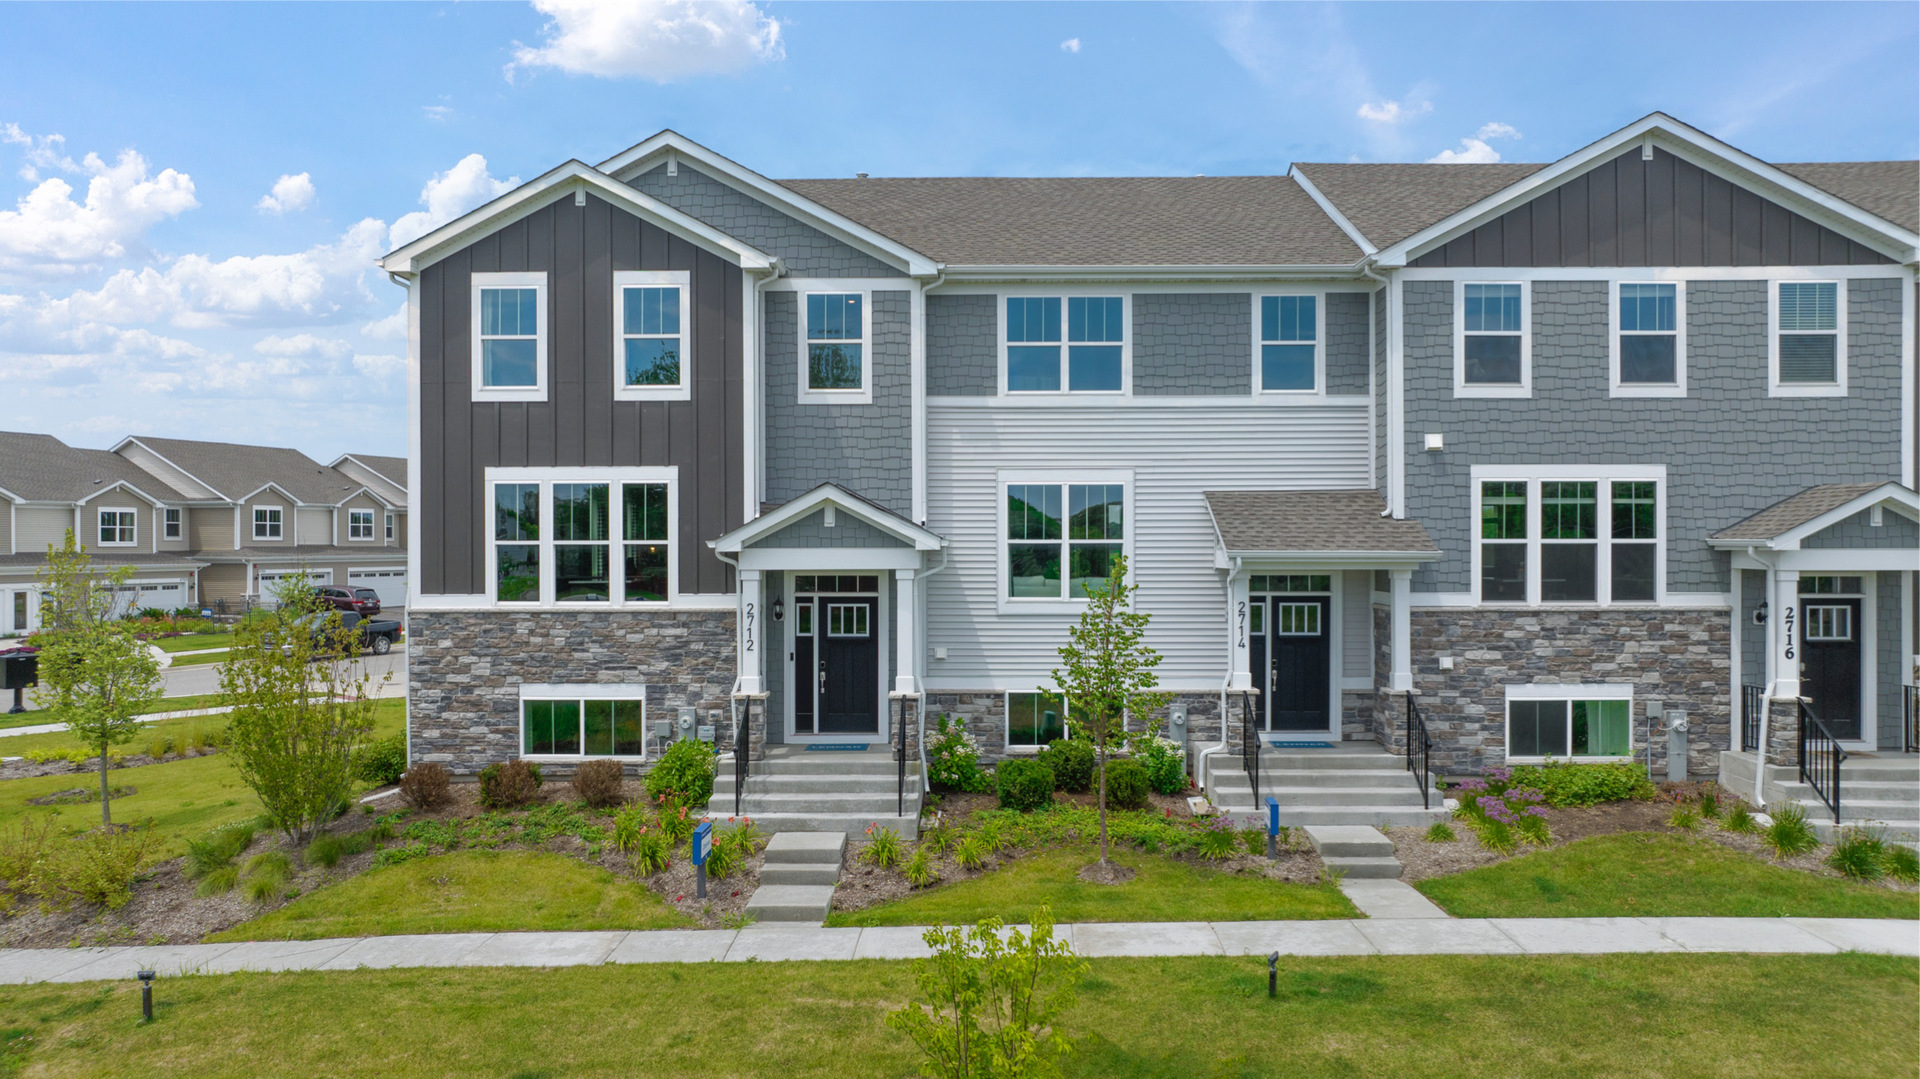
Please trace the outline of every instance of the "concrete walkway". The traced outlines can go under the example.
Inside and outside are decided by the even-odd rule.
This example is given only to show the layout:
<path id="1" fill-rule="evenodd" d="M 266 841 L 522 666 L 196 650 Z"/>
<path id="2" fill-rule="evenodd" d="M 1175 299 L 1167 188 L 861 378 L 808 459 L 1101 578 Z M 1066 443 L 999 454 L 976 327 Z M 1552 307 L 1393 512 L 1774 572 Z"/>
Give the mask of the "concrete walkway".
<path id="1" fill-rule="evenodd" d="M 1908 920 L 1777 918 L 1576 918 L 1568 919 L 1388 919 L 1261 922 L 1087 923 L 1057 926 L 1056 931 L 1082 957 L 1217 956 L 1334 956 L 1468 954 L 1516 955 L 1704 952 L 1831 954 L 1848 951 L 1920 957 L 1920 923 Z M 552 967 L 609 964 L 922 958 L 928 954 L 921 927 L 831 928 L 790 925 L 756 925 L 743 930 L 676 930 L 616 932 L 476 933 L 202 945 L 0 950 L 0 984 L 132 979 L 137 969 L 154 969 L 164 976 L 260 971 L 509 966 Z"/>

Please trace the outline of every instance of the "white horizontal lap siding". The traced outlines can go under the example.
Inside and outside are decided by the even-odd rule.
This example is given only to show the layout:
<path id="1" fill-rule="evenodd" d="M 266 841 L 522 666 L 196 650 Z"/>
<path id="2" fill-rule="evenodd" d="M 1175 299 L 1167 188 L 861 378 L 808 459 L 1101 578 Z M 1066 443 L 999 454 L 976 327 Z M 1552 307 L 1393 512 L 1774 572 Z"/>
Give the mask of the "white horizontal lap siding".
<path id="1" fill-rule="evenodd" d="M 949 568 L 927 581 L 927 679 L 930 690 L 1031 688 L 1047 678 L 1074 615 L 999 613 L 997 479 L 1001 470 L 1131 469 L 1134 518 L 1129 525 L 1140 605 L 1154 615 L 1147 641 L 1165 657 L 1158 671 L 1164 685 L 1200 692 L 1219 686 L 1227 664 L 1221 574 L 1212 567 L 1214 536 L 1202 491 L 1237 489 L 1338 489 L 1367 487 L 1369 448 L 1365 407 L 1098 408 L 1008 409 L 933 406 L 928 411 L 928 526 L 949 540 Z M 931 658 L 937 648 L 947 649 L 945 661 Z"/>

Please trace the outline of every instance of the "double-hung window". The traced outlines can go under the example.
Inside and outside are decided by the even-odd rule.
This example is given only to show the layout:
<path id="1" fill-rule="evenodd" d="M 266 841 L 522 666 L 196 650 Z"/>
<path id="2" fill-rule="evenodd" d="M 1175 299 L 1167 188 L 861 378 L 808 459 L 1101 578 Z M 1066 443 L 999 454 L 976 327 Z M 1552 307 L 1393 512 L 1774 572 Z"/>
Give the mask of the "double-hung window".
<path id="1" fill-rule="evenodd" d="M 523 688 L 521 701 L 522 755 L 528 757 L 617 757 L 640 758 L 646 756 L 644 689 L 643 684 L 570 686 L 532 685 Z"/>
<path id="2" fill-rule="evenodd" d="M 475 400 L 545 400 L 547 379 L 546 274 L 542 272 L 472 273 L 472 391 Z"/>
<path id="3" fill-rule="evenodd" d="M 1046 747 L 1051 741 L 1067 737 L 1064 701 L 1047 694 L 1024 692 L 1009 692 L 1006 696 L 1007 723 L 1005 744 L 1010 749 Z"/>
<path id="4" fill-rule="evenodd" d="M 109 508 L 98 510 L 98 544 L 104 546 L 132 546 L 136 540 L 136 512 L 132 509 Z"/>
<path id="5" fill-rule="evenodd" d="M 1481 484 L 1481 556 L 1480 567 L 1481 601 L 1486 602 L 1525 602 L 1527 598 L 1528 485 L 1526 481 L 1488 481 Z"/>
<path id="6" fill-rule="evenodd" d="M 183 537 L 182 510 L 178 508 L 166 508 L 162 510 L 163 518 L 163 538 L 168 539 L 179 539 Z"/>
<path id="7" fill-rule="evenodd" d="M 280 540 L 283 535 L 283 507 L 273 506 L 256 506 L 253 511 L 253 539 L 258 540 Z"/>
<path id="8" fill-rule="evenodd" d="M 1684 391 L 1682 312 L 1682 285 L 1670 282 L 1640 283 L 1629 282 L 1617 284 L 1612 390 L 1618 396 L 1676 396 Z"/>
<path id="9" fill-rule="evenodd" d="M 1611 501 L 1610 514 L 1611 540 L 1610 575 L 1612 602 L 1650 602 L 1656 599 L 1656 568 L 1658 560 L 1658 516 L 1657 483 L 1650 481 L 1615 480 L 1609 483 Z"/>
<path id="10" fill-rule="evenodd" d="M 1486 603 L 1649 603 L 1658 601 L 1663 551 L 1660 532 L 1663 513 L 1660 491 L 1662 470 L 1643 466 L 1595 469 L 1601 474 L 1583 478 L 1572 469 L 1559 470 L 1565 478 L 1506 478 L 1515 471 L 1502 466 L 1474 469 L 1478 533 L 1475 540 L 1479 601 Z"/>
<path id="11" fill-rule="evenodd" d="M 540 601 L 540 510 L 541 496 L 539 483 L 496 483 L 493 490 L 494 546 L 496 559 L 495 582 L 496 599 L 503 603 L 531 603 Z"/>
<path id="12" fill-rule="evenodd" d="M 676 581 L 672 558 L 674 468 L 503 468 L 487 470 L 493 520 L 489 551 L 492 598 L 500 604 L 546 603 L 620 606 L 670 602 Z"/>
<path id="13" fill-rule="evenodd" d="M 1258 387 L 1260 392 L 1313 392 L 1319 389 L 1320 349 L 1318 297 L 1314 295 L 1279 295 L 1259 297 L 1259 326 Z"/>
<path id="14" fill-rule="evenodd" d="M 863 403 L 872 400 L 868 374 L 868 298 L 866 293 L 815 293 L 803 293 L 802 398 L 822 402 Z"/>
<path id="15" fill-rule="evenodd" d="M 350 510 L 348 514 L 348 539 L 370 541 L 374 539 L 374 512 L 370 510 Z"/>
<path id="16" fill-rule="evenodd" d="M 1618 686 L 1564 686 L 1522 685 L 1507 688 L 1507 758 L 1527 760 L 1613 758 L 1628 758 L 1633 755 L 1630 687 Z"/>
<path id="17" fill-rule="evenodd" d="M 1014 393 L 1082 392 L 1099 393 L 1123 393 L 1125 379 L 1126 303 L 1121 296 L 1012 296 L 1006 298 L 1005 337 L 1007 392 Z"/>
<path id="18" fill-rule="evenodd" d="M 384 515 L 384 531 L 385 541 L 390 543 L 394 541 L 396 534 L 396 518 L 394 513 L 389 512 Z"/>
<path id="19" fill-rule="evenodd" d="M 669 598 L 668 486 L 664 483 L 627 483 L 622 485 L 622 539 L 624 544 L 625 600 L 632 602 L 663 602 Z"/>
<path id="20" fill-rule="evenodd" d="M 1592 602 L 1597 598 L 1596 572 L 1598 541 L 1597 481 L 1543 481 L 1541 485 L 1541 598 L 1543 602 Z"/>
<path id="21" fill-rule="evenodd" d="M 1102 584 L 1125 549 L 1125 484 L 1116 483 L 1009 483 L 1006 488 L 1006 533 L 1007 597 L 1014 599 L 1086 599 L 1090 587 Z"/>
<path id="22" fill-rule="evenodd" d="M 1846 388 L 1843 299 L 1837 281 L 1788 281 L 1775 284 L 1771 390 L 1774 395 L 1844 395 Z"/>
<path id="23" fill-rule="evenodd" d="M 609 483 L 553 483 L 551 489 L 554 547 L 554 597 L 557 602 L 597 602 L 609 600 L 611 568 Z"/>
<path id="24" fill-rule="evenodd" d="M 1524 284 L 1464 282 L 1457 285 L 1455 391 L 1461 396 L 1526 396 L 1530 391 L 1530 351 L 1528 341 L 1530 324 Z"/>
<path id="25" fill-rule="evenodd" d="M 686 271 L 623 271 L 615 273 L 616 319 L 615 397 L 622 400 L 689 399 L 690 393 L 689 349 L 690 311 L 690 274 Z"/>

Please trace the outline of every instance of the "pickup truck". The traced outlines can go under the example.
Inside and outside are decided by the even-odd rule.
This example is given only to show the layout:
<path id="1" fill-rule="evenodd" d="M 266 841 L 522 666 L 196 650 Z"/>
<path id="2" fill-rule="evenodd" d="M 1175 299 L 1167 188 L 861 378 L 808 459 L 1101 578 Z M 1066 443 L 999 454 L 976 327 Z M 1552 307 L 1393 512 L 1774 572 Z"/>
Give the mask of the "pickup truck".
<path id="1" fill-rule="evenodd" d="M 396 620 L 364 618 L 352 612 L 340 612 L 340 625 L 355 632 L 356 652 L 387 655 L 402 634 L 402 624 Z M 330 613 L 323 611 L 304 616 L 301 621 L 306 627 L 317 648 L 325 630 L 325 622 Z"/>

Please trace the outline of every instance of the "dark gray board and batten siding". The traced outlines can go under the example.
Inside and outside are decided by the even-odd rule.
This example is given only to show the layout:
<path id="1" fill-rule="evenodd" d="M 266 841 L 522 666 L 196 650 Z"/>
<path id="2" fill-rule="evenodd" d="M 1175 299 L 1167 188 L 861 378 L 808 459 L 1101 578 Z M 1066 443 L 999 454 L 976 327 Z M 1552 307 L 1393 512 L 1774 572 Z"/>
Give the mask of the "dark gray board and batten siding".
<path id="1" fill-rule="evenodd" d="M 485 594 L 485 546 L 490 523 L 484 477 L 486 467 L 618 466 L 678 466 L 680 592 L 723 594 L 733 589 L 731 571 L 703 543 L 743 523 L 743 300 L 741 272 L 736 264 L 590 195 L 582 208 L 565 198 L 476 241 L 420 273 L 421 335 L 421 591 L 432 596 Z M 617 402 L 613 400 L 613 273 L 626 270 L 691 271 L 691 401 Z M 471 393 L 471 272 L 544 271 L 548 276 L 548 400 L 540 402 L 474 402 Z"/>
<path id="2" fill-rule="evenodd" d="M 1656 147 L 1652 161 L 1643 161 L 1638 147 L 1561 183 L 1533 199 L 1411 261 L 1419 268 L 1747 266 L 1788 266 L 1890 264 L 1892 260 L 1774 202 Z"/>

